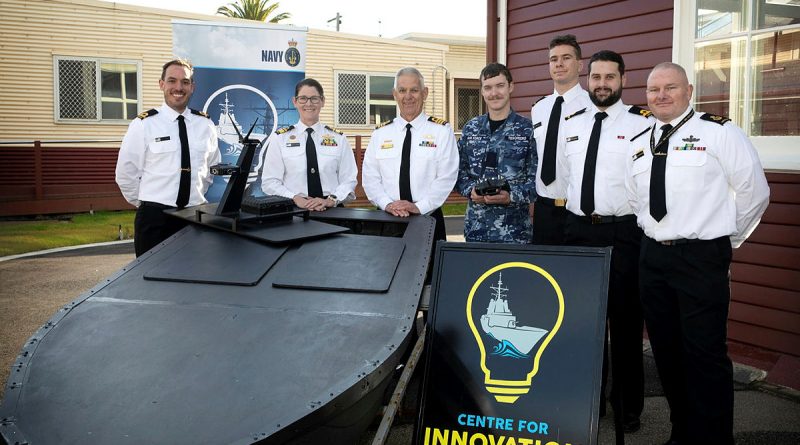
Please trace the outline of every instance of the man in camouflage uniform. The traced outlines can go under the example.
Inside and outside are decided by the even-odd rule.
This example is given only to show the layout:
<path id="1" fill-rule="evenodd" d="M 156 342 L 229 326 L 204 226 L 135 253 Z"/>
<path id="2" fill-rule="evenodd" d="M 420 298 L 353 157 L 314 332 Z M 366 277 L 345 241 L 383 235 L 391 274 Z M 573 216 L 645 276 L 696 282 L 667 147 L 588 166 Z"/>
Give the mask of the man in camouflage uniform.
<path id="1" fill-rule="evenodd" d="M 459 172 L 456 189 L 469 200 L 465 216 L 464 233 L 467 242 L 529 243 L 532 235 L 532 226 L 528 210 L 530 202 L 535 199 L 535 174 L 537 166 L 537 156 L 531 121 L 513 111 L 510 105 L 510 95 L 513 90 L 512 76 L 504 64 L 490 63 L 480 73 L 482 95 L 488 107 L 488 113 L 472 119 L 465 126 L 458 144 L 460 157 Z M 484 178 L 504 178 L 508 183 L 508 190 L 501 190 L 495 194 L 481 194 L 480 187 L 476 192 L 476 187 Z"/>

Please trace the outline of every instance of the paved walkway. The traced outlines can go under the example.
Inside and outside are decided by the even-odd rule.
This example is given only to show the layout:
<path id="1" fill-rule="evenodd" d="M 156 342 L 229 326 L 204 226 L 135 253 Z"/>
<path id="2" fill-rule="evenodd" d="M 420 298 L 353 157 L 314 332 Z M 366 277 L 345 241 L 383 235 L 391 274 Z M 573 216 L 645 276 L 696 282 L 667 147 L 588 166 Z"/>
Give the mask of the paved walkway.
<path id="1" fill-rule="evenodd" d="M 78 297 L 84 292 L 134 259 L 132 242 L 56 252 L 35 256 L 29 256 L 0 262 L 0 369 L 0 381 L 5 382 L 14 359 L 25 341 L 60 307 Z M 763 378 L 763 374 L 743 366 L 736 366 L 737 386 L 735 396 L 735 434 L 738 445 L 768 444 L 773 445 L 800 445 L 800 393 L 760 381 L 750 382 L 755 376 Z M 647 353 L 646 358 L 646 398 L 641 430 L 626 437 L 628 444 L 650 445 L 663 443 L 668 437 L 668 410 L 656 375 L 652 357 Z M 387 444 L 406 445 L 412 443 L 413 426 L 409 422 L 413 420 L 415 411 L 415 400 L 405 400 L 406 414 L 393 428 Z M 613 427 L 610 415 L 600 420 L 600 444 L 614 444 Z M 463 240 L 459 218 L 448 218 L 448 238 L 454 241 Z M 360 443 L 369 444 L 374 433 L 368 431 Z"/>

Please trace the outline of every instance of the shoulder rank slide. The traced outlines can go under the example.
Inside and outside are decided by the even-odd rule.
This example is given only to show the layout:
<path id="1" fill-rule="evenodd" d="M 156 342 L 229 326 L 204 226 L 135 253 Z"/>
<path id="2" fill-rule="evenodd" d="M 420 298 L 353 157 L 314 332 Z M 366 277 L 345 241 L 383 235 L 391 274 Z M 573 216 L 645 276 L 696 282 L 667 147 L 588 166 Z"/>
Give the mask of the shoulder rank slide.
<path id="1" fill-rule="evenodd" d="M 564 120 L 566 121 L 572 118 L 582 114 L 586 112 L 586 108 L 585 108 L 565 117 Z"/>
<path id="2" fill-rule="evenodd" d="M 648 110 L 642 108 L 635 105 L 634 105 L 629 108 L 629 113 L 630 113 L 642 116 L 646 118 L 648 118 L 652 116 L 652 112 Z"/>
<path id="3" fill-rule="evenodd" d="M 275 131 L 277 132 L 274 133 L 278 134 L 282 134 L 287 132 L 293 129 L 294 127 L 295 126 L 291 125 L 287 127 L 283 127 Z"/>
<path id="4" fill-rule="evenodd" d="M 190 112 L 193 114 L 205 117 L 210 119 L 210 116 L 205 112 L 193 109 L 190 109 Z"/>
<path id="5" fill-rule="evenodd" d="M 140 119 L 144 119 L 151 116 L 158 114 L 158 111 L 155 109 L 149 109 L 151 110 L 144 111 L 136 116 Z"/>
<path id="6" fill-rule="evenodd" d="M 440 118 L 434 117 L 435 116 L 430 116 L 428 119 L 428 121 L 441 125 L 446 125 L 449 123 L 448 122 Z"/>
<path id="7" fill-rule="evenodd" d="M 704 114 L 700 116 L 700 119 L 716 123 L 722 125 L 723 125 L 731 120 L 730 119 L 726 117 L 721 116 L 709 113 L 704 113 Z"/>
<path id="8" fill-rule="evenodd" d="M 632 142 L 639 137 L 648 132 L 651 128 L 652 127 L 647 127 L 639 133 L 630 139 L 630 142 Z"/>
<path id="9" fill-rule="evenodd" d="M 385 126 L 386 126 L 392 122 L 392 120 L 391 120 L 380 123 L 374 128 L 377 129 L 384 127 Z"/>
<path id="10" fill-rule="evenodd" d="M 340 135 L 343 135 L 343 132 L 336 129 L 327 125 L 326 124 L 324 128 L 332 132 L 336 133 Z"/>
<path id="11" fill-rule="evenodd" d="M 534 102 L 533 105 L 535 105 L 539 102 L 545 99 L 548 96 L 543 96 L 541 97 Z"/>

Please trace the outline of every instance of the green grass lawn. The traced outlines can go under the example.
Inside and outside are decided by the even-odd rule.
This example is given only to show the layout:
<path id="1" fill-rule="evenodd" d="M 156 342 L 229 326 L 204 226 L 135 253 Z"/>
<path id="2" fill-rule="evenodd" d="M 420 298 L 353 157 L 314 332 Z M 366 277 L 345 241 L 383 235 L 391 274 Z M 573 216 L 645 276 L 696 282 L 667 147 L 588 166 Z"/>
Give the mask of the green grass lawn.
<path id="1" fill-rule="evenodd" d="M 65 218 L 28 221 L 0 221 L 0 256 L 14 255 L 29 252 L 54 248 L 118 240 L 122 229 L 123 239 L 129 239 L 133 237 L 133 227 L 134 211 L 116 211 L 112 212 L 100 212 L 69 215 Z M 444 204 L 442 212 L 446 215 L 463 215 L 467 205 L 463 203 L 458 204 Z"/>
<path id="2" fill-rule="evenodd" d="M 0 222 L 0 256 L 4 256 L 60 247 L 118 240 L 121 228 L 124 238 L 133 238 L 133 227 L 134 211 L 117 211 L 115 212 L 100 212 L 71 215 L 65 218 L 29 221 L 6 221 Z"/>

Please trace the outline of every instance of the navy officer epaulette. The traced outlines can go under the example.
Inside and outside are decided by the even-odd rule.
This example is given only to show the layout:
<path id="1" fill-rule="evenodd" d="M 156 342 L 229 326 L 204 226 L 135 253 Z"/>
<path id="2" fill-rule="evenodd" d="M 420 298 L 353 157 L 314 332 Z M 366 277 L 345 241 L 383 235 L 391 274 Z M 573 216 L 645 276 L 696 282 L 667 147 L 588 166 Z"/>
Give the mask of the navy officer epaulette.
<path id="1" fill-rule="evenodd" d="M 158 111 L 155 109 L 149 109 L 151 110 L 144 111 L 136 116 L 140 119 L 144 119 L 151 116 L 158 114 Z"/>
<path id="2" fill-rule="evenodd" d="M 635 105 L 633 105 L 629 108 L 628 112 L 633 114 L 642 116 L 646 118 L 648 118 L 652 116 L 652 112 L 648 110 L 642 108 Z"/>
<path id="3" fill-rule="evenodd" d="M 630 142 L 632 142 L 639 137 L 651 130 L 651 127 L 648 127 L 630 139 Z"/>
<path id="4" fill-rule="evenodd" d="M 541 97 L 534 102 L 533 105 L 535 105 L 539 102 L 545 99 L 548 96 L 543 96 Z"/>
<path id="5" fill-rule="evenodd" d="M 431 115 L 428 119 L 428 121 L 441 125 L 447 125 L 448 123 L 446 120 L 432 116 Z"/>
<path id="6" fill-rule="evenodd" d="M 391 120 L 380 123 L 375 128 L 375 129 L 379 129 L 385 126 L 386 126 L 392 122 L 392 120 Z"/>
<path id="7" fill-rule="evenodd" d="M 190 109 L 190 112 L 193 114 L 205 117 L 210 119 L 210 116 L 205 112 L 193 109 Z"/>
<path id="8" fill-rule="evenodd" d="M 580 110 L 575 112 L 570 115 L 567 116 L 563 119 L 566 121 L 570 119 L 586 112 L 586 108 L 584 108 Z"/>
<path id="9" fill-rule="evenodd" d="M 334 128 L 327 125 L 326 124 L 324 128 L 332 132 L 336 133 L 340 135 L 344 135 L 342 134 L 344 133 Z"/>
<path id="10" fill-rule="evenodd" d="M 716 124 L 724 125 L 725 123 L 730 121 L 730 119 L 726 117 L 721 116 L 709 113 L 704 113 L 700 118 L 700 119 L 708 121 L 718 123 Z"/>
<path id="11" fill-rule="evenodd" d="M 282 134 L 287 132 L 293 129 L 294 127 L 293 125 L 289 125 L 291 126 L 281 128 L 277 130 L 276 129 L 276 134 Z"/>

